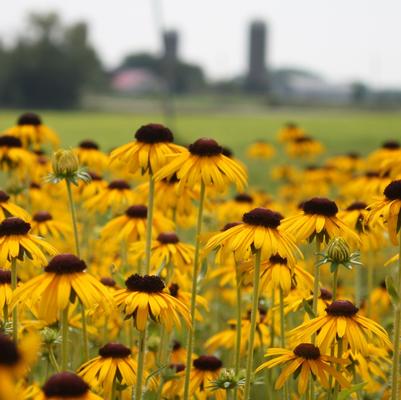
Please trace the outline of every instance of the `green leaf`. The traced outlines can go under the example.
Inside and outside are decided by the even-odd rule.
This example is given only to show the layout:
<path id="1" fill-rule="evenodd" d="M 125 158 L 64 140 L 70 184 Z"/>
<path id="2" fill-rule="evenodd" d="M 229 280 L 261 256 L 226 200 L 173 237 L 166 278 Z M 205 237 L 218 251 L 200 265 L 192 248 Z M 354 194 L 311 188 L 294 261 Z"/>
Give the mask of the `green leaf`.
<path id="1" fill-rule="evenodd" d="M 391 276 L 387 276 L 385 280 L 386 287 L 389 294 L 392 302 L 395 307 L 396 305 L 396 307 L 400 305 L 400 297 L 398 292 L 396 288 L 395 287 L 394 282 Z"/>
<path id="2" fill-rule="evenodd" d="M 348 400 L 351 396 L 352 393 L 355 393 L 361 391 L 366 384 L 366 382 L 362 382 L 354 385 L 347 389 L 341 390 L 337 397 L 337 400 Z"/>
<path id="3" fill-rule="evenodd" d="M 305 311 L 306 311 L 311 319 L 315 318 L 316 316 L 309 302 L 304 299 L 303 299 L 302 303 Z"/>

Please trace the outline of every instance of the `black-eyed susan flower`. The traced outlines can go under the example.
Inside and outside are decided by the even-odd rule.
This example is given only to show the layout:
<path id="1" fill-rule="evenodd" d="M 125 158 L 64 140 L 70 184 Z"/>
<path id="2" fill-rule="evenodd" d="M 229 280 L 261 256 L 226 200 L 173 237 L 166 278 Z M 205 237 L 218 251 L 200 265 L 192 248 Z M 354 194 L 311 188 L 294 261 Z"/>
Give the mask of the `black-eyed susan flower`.
<path id="1" fill-rule="evenodd" d="M 211 237 L 206 244 L 205 249 L 207 251 L 221 247 L 223 253 L 226 254 L 233 252 L 237 260 L 247 260 L 251 258 L 253 251 L 257 250 L 261 252 L 261 258 L 264 260 L 276 254 L 283 258 L 287 259 L 290 265 L 296 264 L 296 255 L 302 256 L 293 239 L 281 226 L 282 215 L 269 209 L 261 208 L 256 208 L 251 211 L 243 215 L 242 223 L 240 223 Z"/>
<path id="2" fill-rule="evenodd" d="M 92 171 L 87 171 L 91 179 L 89 182 L 85 183 L 81 182 L 77 190 L 81 198 L 84 200 L 90 199 L 103 191 L 107 188 L 108 184 L 103 178 L 102 176 Z"/>
<path id="3" fill-rule="evenodd" d="M 51 237 L 57 239 L 70 237 L 72 234 L 72 230 L 69 224 L 62 221 L 54 220 L 52 214 L 47 211 L 39 211 L 33 214 L 31 222 L 31 233 L 39 236 L 46 237 L 50 236 Z"/>
<path id="4" fill-rule="evenodd" d="M 104 171 L 107 167 L 109 160 L 108 156 L 99 149 L 99 145 L 95 142 L 91 140 L 84 140 L 79 143 L 78 147 L 73 150 L 77 155 L 79 161 L 81 165 L 88 167 L 88 169 L 96 171 Z"/>
<path id="5" fill-rule="evenodd" d="M 218 378 L 223 364 L 219 358 L 211 355 L 202 355 L 193 360 L 193 367 L 191 370 L 189 392 L 191 397 L 203 399 L 214 398 L 217 400 L 226 400 L 226 394 L 224 390 L 213 390 L 212 385 L 214 381 Z M 183 374 L 184 371 L 180 373 Z"/>
<path id="6" fill-rule="evenodd" d="M 106 240 L 110 239 L 120 241 L 134 242 L 144 240 L 146 236 L 148 208 L 144 205 L 132 205 L 126 209 L 125 213 L 112 219 L 102 228 L 101 237 Z M 174 225 L 172 221 L 165 217 L 164 217 L 162 213 L 156 212 L 154 214 L 152 230 L 156 235 L 161 232 L 166 231 L 170 231 L 174 229 Z"/>
<path id="7" fill-rule="evenodd" d="M 263 140 L 259 140 L 249 145 L 246 151 L 247 157 L 253 159 L 268 159 L 272 158 L 275 154 L 275 148 L 269 143 Z"/>
<path id="8" fill-rule="evenodd" d="M 100 213 L 104 213 L 109 210 L 115 213 L 120 211 L 127 207 L 135 202 L 135 195 L 131 188 L 130 184 L 124 180 L 115 180 L 110 182 L 107 187 L 102 190 L 84 203 L 85 207 L 91 211 L 96 211 Z"/>
<path id="9" fill-rule="evenodd" d="M 143 175 L 149 171 L 154 174 L 167 163 L 170 155 L 182 152 L 185 149 L 173 143 L 173 133 L 166 127 L 160 124 L 147 124 L 139 128 L 135 134 L 135 141 L 126 144 L 112 151 L 110 158 L 111 162 L 120 161 L 124 162 L 131 173 L 135 173 L 140 170 Z"/>
<path id="10" fill-rule="evenodd" d="M 117 383 L 121 385 L 131 386 L 135 384 L 136 376 L 136 363 L 131 356 L 131 350 L 127 347 L 119 343 L 108 343 L 99 349 L 99 355 L 85 363 L 78 369 L 77 374 L 85 380 L 91 387 L 95 388 L 102 387 L 105 398 L 111 395 L 113 384 Z"/>
<path id="11" fill-rule="evenodd" d="M 156 173 L 155 179 L 159 180 L 172 177 L 175 173 L 179 181 L 177 187 L 180 193 L 186 186 L 193 188 L 201 182 L 206 187 L 212 187 L 219 191 L 223 191 L 232 183 L 236 185 L 238 191 L 242 191 L 246 185 L 247 179 L 247 175 L 242 165 L 222 154 L 223 149 L 214 139 L 202 138 L 190 145 L 188 149 L 174 156 L 168 164 Z"/>
<path id="12" fill-rule="evenodd" d="M 340 359 L 322 354 L 320 348 L 310 343 L 301 343 L 292 350 L 281 348 L 271 348 L 267 350 L 266 357 L 272 357 L 270 360 L 264 363 L 257 368 L 257 372 L 266 368 L 272 368 L 283 364 L 283 369 L 276 381 L 274 389 L 278 390 L 282 388 L 287 380 L 292 376 L 297 377 L 298 381 L 298 392 L 301 396 L 307 391 L 309 380 L 311 376 L 319 381 L 324 388 L 330 389 L 329 378 L 332 377 L 343 387 L 351 386 L 341 372 L 337 371 L 333 364 L 343 364 L 347 362 L 345 359 Z"/>
<path id="13" fill-rule="evenodd" d="M 30 169 L 33 165 L 34 159 L 33 155 L 30 152 L 23 148 L 20 139 L 13 136 L 8 135 L 0 136 L 0 170 L 7 172 L 11 172 L 15 171 L 21 180 L 25 179 L 28 174 Z"/>
<path id="14" fill-rule="evenodd" d="M 320 154 L 324 152 L 325 148 L 321 143 L 310 136 L 301 136 L 294 139 L 288 142 L 286 146 L 286 151 L 288 155 L 292 158 L 313 158 Z"/>
<path id="15" fill-rule="evenodd" d="M 16 125 L 8 129 L 7 130 L 7 134 L 19 138 L 25 147 L 33 146 L 36 149 L 41 149 L 42 144 L 49 143 L 54 147 L 59 146 L 59 139 L 57 135 L 53 130 L 43 123 L 41 117 L 37 114 L 30 112 L 21 115 L 18 119 Z"/>
<path id="16" fill-rule="evenodd" d="M 327 242 L 332 238 L 340 236 L 343 237 L 353 244 L 359 244 L 360 239 L 356 233 L 337 217 L 338 208 L 335 202 L 325 198 L 316 197 L 302 203 L 302 213 L 288 217 L 282 221 L 283 228 L 294 236 L 299 241 L 307 240 L 312 241 L 316 238 L 320 243 Z"/>
<path id="17" fill-rule="evenodd" d="M 34 400 L 101 400 L 103 399 L 89 390 L 89 385 L 80 377 L 74 373 L 68 372 L 60 372 L 50 377 L 44 385 L 40 394 Z"/>
<path id="18" fill-rule="evenodd" d="M 293 122 L 287 122 L 279 131 L 277 135 L 279 141 L 282 142 L 286 142 L 291 141 L 304 136 L 305 133 L 303 129 L 297 124 Z"/>
<path id="19" fill-rule="evenodd" d="M 250 211 L 255 208 L 256 202 L 253 196 L 245 193 L 242 193 L 237 195 L 231 200 L 223 202 L 221 205 L 218 205 L 217 212 L 218 219 L 223 223 L 227 221 L 239 221 L 245 213 Z"/>
<path id="20" fill-rule="evenodd" d="M 387 225 L 387 229 L 391 240 L 393 244 L 398 244 L 397 235 L 400 229 L 399 217 L 401 206 L 401 180 L 397 180 L 391 182 L 384 190 L 382 198 L 371 204 L 368 207 L 369 212 L 367 218 L 367 222 L 373 227 L 381 222 L 381 218 Z"/>
<path id="21" fill-rule="evenodd" d="M 0 220 L 3 220 L 8 217 L 17 217 L 27 221 L 31 218 L 29 214 L 29 213 L 19 206 L 10 201 L 10 197 L 6 192 L 2 191 L 0 191 Z"/>
<path id="22" fill-rule="evenodd" d="M 181 286 L 174 282 L 169 285 L 168 289 L 171 295 L 180 301 L 184 304 L 190 304 L 191 296 L 191 292 L 186 291 L 180 287 Z M 198 310 L 198 308 L 202 308 L 205 312 L 209 310 L 207 298 L 197 294 L 196 297 L 196 305 L 197 307 L 195 312 L 196 314 L 195 316 L 197 320 L 202 320 L 201 314 Z"/>
<path id="23" fill-rule="evenodd" d="M 164 283 L 158 276 L 152 276 L 148 275 L 142 276 L 136 274 L 130 276 L 126 281 L 126 289 L 118 290 L 115 295 L 116 304 L 121 308 L 126 318 L 133 318 L 136 328 L 142 332 L 145 328 L 149 318 L 165 326 L 169 332 L 174 326 L 181 327 L 180 317 L 184 320 L 187 325 L 190 325 L 188 308 L 180 301 L 168 293 Z"/>
<path id="24" fill-rule="evenodd" d="M 44 273 L 30 280 L 21 286 L 15 291 L 12 303 L 13 308 L 16 304 L 30 299 L 34 303 L 38 301 L 39 317 L 49 322 L 55 321 L 58 317 L 61 311 L 65 310 L 69 305 L 71 301 L 71 297 L 77 297 L 83 303 L 84 307 L 88 309 L 98 304 L 102 306 L 105 311 L 110 311 L 113 304 L 113 300 L 108 290 L 96 279 L 87 272 L 85 262 L 72 254 L 61 254 L 54 257 L 44 269 Z"/>
<path id="25" fill-rule="evenodd" d="M 43 239 L 30 233 L 31 225 L 18 217 L 10 217 L 3 220 L 0 224 L 0 262 L 3 264 L 16 259 L 23 260 L 25 257 L 34 261 L 38 265 L 47 265 L 47 260 L 45 253 L 52 255 L 57 254 L 57 250 Z"/>
<path id="26" fill-rule="evenodd" d="M 367 160 L 368 165 L 373 166 L 373 168 L 379 169 L 383 164 L 386 165 L 386 161 L 397 159 L 401 154 L 401 150 L 400 143 L 396 140 L 386 140 L 381 146 L 381 147 L 375 150 L 368 155 Z"/>
<path id="27" fill-rule="evenodd" d="M 310 320 L 291 330 L 288 334 L 291 340 L 298 342 L 303 340 L 316 333 L 316 343 L 322 352 L 326 352 L 335 342 L 338 338 L 343 340 L 344 349 L 350 347 L 352 351 L 366 354 L 368 350 L 368 343 L 377 343 L 388 348 L 392 347 L 386 330 L 374 321 L 358 314 L 359 309 L 349 301 L 345 300 L 335 300 L 326 309 L 326 314 Z"/>

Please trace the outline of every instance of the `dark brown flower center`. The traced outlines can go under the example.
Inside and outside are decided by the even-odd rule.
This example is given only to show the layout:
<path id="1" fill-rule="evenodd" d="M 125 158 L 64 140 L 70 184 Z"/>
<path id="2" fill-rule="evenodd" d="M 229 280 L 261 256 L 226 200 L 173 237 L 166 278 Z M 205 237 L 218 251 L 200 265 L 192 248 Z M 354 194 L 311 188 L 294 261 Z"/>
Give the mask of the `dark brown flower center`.
<path id="1" fill-rule="evenodd" d="M 366 208 L 367 206 L 367 204 L 363 202 L 355 202 L 353 203 L 347 207 L 346 211 L 362 210 Z"/>
<path id="2" fill-rule="evenodd" d="M 347 157 L 351 159 L 356 160 L 360 158 L 360 154 L 356 152 L 349 152 L 347 155 Z"/>
<path id="3" fill-rule="evenodd" d="M 13 341 L 6 335 L 0 334 L 0 365 L 5 366 L 11 367 L 18 363 L 20 359 L 20 355 L 17 347 Z"/>
<path id="4" fill-rule="evenodd" d="M 116 284 L 115 280 L 109 277 L 104 277 L 100 279 L 100 281 L 104 286 L 111 287 L 115 287 L 116 285 Z"/>
<path id="5" fill-rule="evenodd" d="M 41 188 L 40 184 L 39 184 L 35 182 L 31 182 L 29 187 L 31 188 L 29 189 L 41 189 Z"/>
<path id="6" fill-rule="evenodd" d="M 245 193 L 241 193 L 243 194 L 237 194 L 239 195 L 235 196 L 234 200 L 239 203 L 252 203 L 253 201 L 253 197 Z"/>
<path id="7" fill-rule="evenodd" d="M 165 285 L 161 278 L 155 275 L 147 275 L 141 276 L 138 274 L 134 274 L 129 277 L 125 282 L 126 286 L 129 291 L 136 291 L 149 293 L 153 293 L 162 292 L 165 287 Z"/>
<path id="8" fill-rule="evenodd" d="M 222 148 L 214 139 L 208 138 L 201 138 L 197 140 L 193 143 L 194 144 L 189 145 L 189 151 L 194 155 L 207 157 L 222 154 L 223 149 Z"/>
<path id="9" fill-rule="evenodd" d="M 108 186 L 109 189 L 123 190 L 130 189 L 130 185 L 124 180 L 115 180 L 111 182 L 110 182 Z"/>
<path id="10" fill-rule="evenodd" d="M 51 214 L 49 212 L 45 211 L 39 211 L 33 215 L 33 220 L 37 222 L 44 222 L 53 219 Z"/>
<path id="11" fill-rule="evenodd" d="M 393 181 L 385 188 L 384 193 L 387 199 L 392 200 L 401 200 L 401 180 L 395 180 L 397 181 Z"/>
<path id="12" fill-rule="evenodd" d="M 298 137 L 294 139 L 294 142 L 300 144 L 311 142 L 315 141 L 314 140 L 314 139 L 308 136 L 301 136 L 303 137 Z"/>
<path id="13" fill-rule="evenodd" d="M 160 243 L 167 244 L 175 244 L 179 242 L 179 239 L 176 233 L 174 232 L 163 232 L 158 235 L 157 239 Z"/>
<path id="14" fill-rule="evenodd" d="M 40 116 L 34 113 L 32 113 L 28 112 L 30 113 L 25 113 L 20 116 L 17 121 L 17 124 L 21 126 L 22 125 L 30 125 L 37 126 L 42 124 L 42 122 Z"/>
<path id="15" fill-rule="evenodd" d="M 270 263 L 275 264 L 287 265 L 287 258 L 283 258 L 280 256 L 276 254 L 276 255 L 271 256 L 269 260 Z"/>
<path id="16" fill-rule="evenodd" d="M 169 368 L 173 370 L 177 373 L 185 370 L 185 365 L 181 363 L 177 363 L 173 364 L 170 364 Z"/>
<path id="17" fill-rule="evenodd" d="M 20 148 L 22 147 L 22 143 L 20 139 L 16 137 L 9 135 L 2 135 L 4 136 L 0 136 L 0 147 L 16 148 Z"/>
<path id="18" fill-rule="evenodd" d="M 173 341 L 172 350 L 175 351 L 176 351 L 182 348 L 182 346 L 180 342 L 176 340 Z"/>
<path id="19" fill-rule="evenodd" d="M 221 360 L 215 356 L 201 355 L 201 356 L 194 360 L 193 362 L 193 366 L 199 370 L 206 371 L 214 371 L 219 370 L 222 366 L 223 365 Z"/>
<path id="20" fill-rule="evenodd" d="M 21 235 L 26 235 L 29 231 L 31 229 L 31 225 L 28 223 L 19 218 L 15 217 L 11 217 L 4 219 L 0 224 L 0 236 Z"/>
<path id="21" fill-rule="evenodd" d="M 82 149 L 86 149 L 97 150 L 99 149 L 99 145 L 95 142 L 91 140 L 84 140 L 79 143 L 79 147 Z"/>
<path id="22" fill-rule="evenodd" d="M 147 217 L 147 207 L 144 205 L 133 205 L 135 206 L 130 206 L 125 212 L 126 216 L 130 217 L 128 218 L 133 218 L 146 219 Z"/>
<path id="23" fill-rule="evenodd" d="M 0 284 L 11 284 L 11 272 L 10 270 L 6 270 L 0 269 Z"/>
<path id="24" fill-rule="evenodd" d="M 325 288 L 320 288 L 320 299 L 328 301 L 328 300 L 332 300 L 333 296 L 331 291 Z"/>
<path id="25" fill-rule="evenodd" d="M 388 140 L 390 141 L 387 141 L 382 144 L 382 148 L 385 149 L 391 150 L 395 150 L 400 148 L 400 145 L 398 141 L 392 140 Z"/>
<path id="26" fill-rule="evenodd" d="M 229 222 L 231 223 L 227 223 L 221 230 L 222 232 L 232 228 L 241 224 L 241 222 Z"/>
<path id="27" fill-rule="evenodd" d="M 6 192 L 2 191 L 0 191 L 0 203 L 7 202 L 10 198 L 10 197 Z"/>
<path id="28" fill-rule="evenodd" d="M 170 294 L 174 297 L 177 297 L 178 296 L 179 286 L 178 284 L 174 283 L 172 283 L 169 287 Z"/>
<path id="29" fill-rule="evenodd" d="M 319 348 L 309 343 L 302 343 L 297 346 L 293 351 L 293 352 L 296 356 L 301 357 L 305 359 L 308 359 L 315 360 L 320 358 L 320 352 Z"/>
<path id="30" fill-rule="evenodd" d="M 328 199 L 324 198 L 315 197 L 303 203 L 303 211 L 307 214 L 316 214 L 325 216 L 330 217 L 335 216 L 338 211 L 338 208 L 335 202 Z"/>
<path id="31" fill-rule="evenodd" d="M 354 304 L 349 301 L 345 300 L 337 300 L 333 302 L 326 308 L 327 315 L 328 314 L 334 316 L 339 316 L 350 317 L 356 314 L 359 310 Z"/>
<path id="32" fill-rule="evenodd" d="M 43 391 L 47 399 L 48 398 L 71 398 L 84 396 L 88 392 L 89 388 L 88 384 L 81 378 L 77 375 L 73 373 L 69 372 L 62 372 L 56 374 L 49 378 L 43 387 Z"/>
<path id="33" fill-rule="evenodd" d="M 49 263 L 45 268 L 45 271 L 49 273 L 55 273 L 60 275 L 65 274 L 71 274 L 75 273 L 82 272 L 86 269 L 86 265 L 84 261 L 72 254 L 64 253 L 66 254 L 60 254 L 55 256 Z"/>
<path id="34" fill-rule="evenodd" d="M 123 358 L 127 357 L 131 355 L 131 350 L 127 347 L 119 343 L 108 343 L 99 349 L 99 355 L 104 358 Z"/>
<path id="35" fill-rule="evenodd" d="M 171 131 L 166 127 L 160 124 L 151 123 L 140 127 L 135 134 L 135 138 L 140 142 L 149 143 L 149 144 L 165 142 L 173 142 L 173 135 Z"/>
<path id="36" fill-rule="evenodd" d="M 222 154 L 227 157 L 230 158 L 234 157 L 233 156 L 233 153 L 231 149 L 226 147 L 222 147 Z"/>
<path id="37" fill-rule="evenodd" d="M 250 225 L 261 226 L 268 228 L 277 228 L 280 224 L 280 222 L 283 217 L 280 213 L 264 208 L 256 208 L 251 211 L 243 215 L 243 222 Z"/>
<path id="38" fill-rule="evenodd" d="M 88 171 L 89 176 L 90 176 L 92 181 L 101 181 L 103 177 L 98 174 L 94 172 L 90 171 L 89 173 Z"/>

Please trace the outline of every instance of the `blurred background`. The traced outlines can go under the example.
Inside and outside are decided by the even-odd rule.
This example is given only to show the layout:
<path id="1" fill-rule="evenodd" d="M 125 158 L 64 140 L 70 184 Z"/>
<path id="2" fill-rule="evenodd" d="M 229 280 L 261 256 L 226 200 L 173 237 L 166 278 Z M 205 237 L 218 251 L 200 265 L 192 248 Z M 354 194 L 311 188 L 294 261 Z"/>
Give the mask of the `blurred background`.
<path id="1" fill-rule="evenodd" d="M 160 0 L 77 1 L 49 0 L 15 0 L 0 12 L 0 106 L 3 110 L 0 128 L 5 128 L 14 122 L 18 110 L 41 110 L 47 121 L 62 133 L 68 144 L 84 136 L 97 135 L 100 142 L 110 146 L 117 140 L 126 140 L 139 123 L 157 119 L 176 129 L 187 141 L 197 136 L 214 135 L 230 140 L 237 149 L 252 138 L 271 138 L 282 124 L 289 120 L 298 122 L 314 135 L 329 140 L 326 144 L 349 148 L 361 145 L 369 149 L 381 142 L 382 138 L 395 137 L 400 134 L 401 84 L 401 53 L 396 44 L 401 36 L 401 3 L 397 0 L 359 0 L 347 1 L 309 0 L 298 2 L 292 0 L 204 1 Z"/>

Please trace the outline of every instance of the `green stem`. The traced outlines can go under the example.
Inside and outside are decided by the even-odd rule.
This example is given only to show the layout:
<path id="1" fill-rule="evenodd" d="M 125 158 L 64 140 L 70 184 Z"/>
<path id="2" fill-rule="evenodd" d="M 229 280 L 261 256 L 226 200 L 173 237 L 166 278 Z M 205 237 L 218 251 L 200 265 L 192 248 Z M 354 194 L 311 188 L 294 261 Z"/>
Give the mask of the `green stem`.
<path id="1" fill-rule="evenodd" d="M 11 263 L 11 285 L 13 292 L 16 290 L 17 286 L 17 263 L 16 258 L 12 258 Z M 16 305 L 13 310 L 12 318 L 13 324 L 13 339 L 15 343 L 17 343 L 18 337 L 18 309 Z"/>
<path id="2" fill-rule="evenodd" d="M 363 272 L 362 267 L 361 265 L 357 265 L 355 269 L 355 305 L 360 308 L 362 301 L 362 296 L 363 276 Z M 368 293 L 370 293 L 369 290 Z"/>
<path id="3" fill-rule="evenodd" d="M 73 199 L 71 188 L 71 184 L 69 180 L 66 179 L 66 184 L 67 188 L 69 205 L 70 209 L 73 228 L 74 233 L 75 247 L 76 253 L 79 258 L 80 258 L 80 251 L 79 240 L 77 222 L 75 205 Z"/>
<path id="4" fill-rule="evenodd" d="M 273 287 L 272 291 L 271 310 L 272 313 L 270 331 L 270 347 L 274 347 L 275 337 L 275 308 L 274 310 L 275 304 L 275 290 Z"/>
<path id="5" fill-rule="evenodd" d="M 49 345 L 48 348 L 49 359 L 54 369 L 57 373 L 60 372 L 60 366 L 59 366 L 54 354 L 53 347 L 52 345 Z"/>
<path id="6" fill-rule="evenodd" d="M 62 366 L 61 366 L 63 371 L 66 371 L 68 366 L 68 330 L 69 326 L 68 317 L 68 305 L 62 312 L 61 320 L 62 334 Z"/>
<path id="7" fill-rule="evenodd" d="M 202 180 L 201 185 L 199 207 L 198 212 L 196 232 L 195 247 L 192 282 L 191 299 L 190 309 L 191 317 L 191 325 L 187 337 L 187 350 L 186 363 L 184 387 L 184 400 L 188 400 L 190 395 L 189 390 L 190 378 L 190 374 L 192 366 L 192 357 L 194 342 L 196 328 L 195 323 L 196 322 L 195 318 L 196 300 L 198 279 L 200 263 L 200 235 L 202 231 L 203 213 L 206 187 Z"/>
<path id="8" fill-rule="evenodd" d="M 244 396 L 244 400 L 250 399 L 251 383 L 253 368 L 254 339 L 255 335 L 256 325 L 256 319 L 258 314 L 259 294 L 260 271 L 261 257 L 261 253 L 258 249 L 255 254 L 255 262 L 253 282 L 253 298 L 251 316 L 250 336 L 249 339 L 248 354 L 246 372 L 245 381 Z"/>
<path id="9" fill-rule="evenodd" d="M 146 329 L 144 330 L 139 332 L 138 352 L 137 363 L 137 382 L 135 392 L 135 400 L 139 400 L 142 398 L 143 384 L 144 366 L 146 346 Z"/>
<path id="10" fill-rule="evenodd" d="M 81 305 L 81 314 L 82 324 L 83 344 L 83 352 L 84 360 L 85 362 L 89 360 L 89 347 L 88 342 L 87 323 L 85 311 L 85 308 L 82 302 L 83 301 L 80 301 Z"/>
<path id="11" fill-rule="evenodd" d="M 400 351 L 400 333 L 401 323 L 401 304 L 398 302 L 395 307 L 394 324 L 394 341 L 393 339 L 394 347 L 393 351 L 392 372 L 391 400 L 399 400 L 399 390 L 398 386 L 399 378 Z M 399 255 L 397 277 L 397 287 L 398 293 L 401 293 L 401 230 L 399 236 Z"/>
<path id="12" fill-rule="evenodd" d="M 237 312 L 236 319 L 236 330 L 235 351 L 235 355 L 234 368 L 236 376 L 238 376 L 240 368 L 240 358 L 241 346 L 242 324 L 242 309 L 241 304 L 242 306 L 241 285 L 241 275 L 239 265 L 235 262 L 236 282 L 236 314 Z M 238 394 L 238 386 L 236 386 L 234 390 L 233 399 L 237 400 Z"/>
<path id="13" fill-rule="evenodd" d="M 333 273 L 333 279 L 332 296 L 332 301 L 335 301 L 337 297 L 337 293 L 338 279 L 338 272 L 339 268 L 337 267 L 336 267 Z"/>
<path id="14" fill-rule="evenodd" d="M 367 293 L 368 295 L 366 296 L 367 300 L 367 317 L 370 318 L 371 316 L 371 295 L 373 288 L 374 268 L 374 264 L 372 258 L 374 257 L 370 257 L 367 267 Z"/>
<path id="15" fill-rule="evenodd" d="M 285 342 L 285 324 L 284 303 L 284 294 L 282 289 L 281 286 L 279 290 L 280 314 L 280 336 L 281 344 L 282 348 L 285 348 L 286 343 Z M 283 389 L 284 399 L 287 400 L 288 398 L 288 382 L 285 382 Z"/>
<path id="16" fill-rule="evenodd" d="M 145 274 L 148 275 L 150 271 L 151 257 L 152 232 L 153 224 L 153 219 L 154 197 L 154 192 L 155 184 L 152 172 L 149 172 L 149 187 L 148 198 L 147 221 L 146 239 L 145 258 Z"/>
<path id="17" fill-rule="evenodd" d="M 342 338 L 340 338 L 338 339 L 337 348 L 337 358 L 342 358 L 343 345 L 343 341 Z M 340 386 L 338 382 L 336 381 L 334 389 L 333 400 L 337 400 L 339 391 L 340 391 Z M 338 365 L 337 370 L 339 370 L 339 366 Z"/>
<path id="18" fill-rule="evenodd" d="M 3 315 L 4 323 L 7 323 L 8 321 L 8 314 L 9 314 L 8 310 L 8 306 L 5 302 L 3 309 Z"/>

